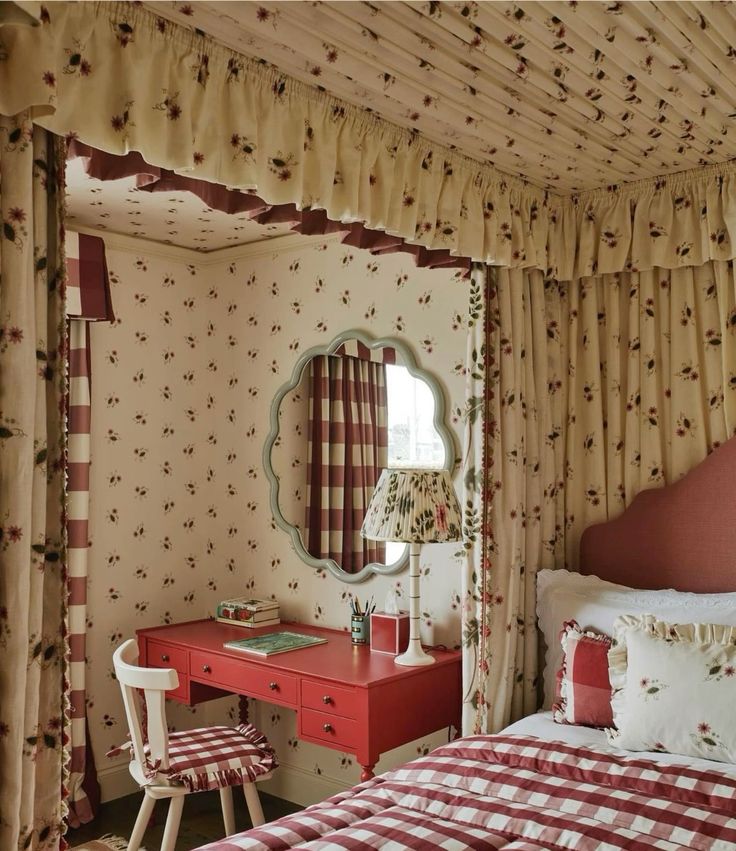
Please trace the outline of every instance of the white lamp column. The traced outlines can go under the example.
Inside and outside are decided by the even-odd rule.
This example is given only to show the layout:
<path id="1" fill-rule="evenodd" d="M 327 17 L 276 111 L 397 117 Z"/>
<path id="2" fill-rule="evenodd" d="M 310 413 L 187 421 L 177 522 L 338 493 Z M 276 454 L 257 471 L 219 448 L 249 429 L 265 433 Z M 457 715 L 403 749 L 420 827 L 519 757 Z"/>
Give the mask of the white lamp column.
<path id="1" fill-rule="evenodd" d="M 420 603 L 420 553 L 421 545 L 417 543 L 410 543 L 410 550 L 409 594 L 410 630 L 409 646 L 405 652 L 395 657 L 396 664 L 407 666 L 429 665 L 434 663 L 435 659 L 424 651 L 421 644 L 420 629 L 421 610 Z"/>
<path id="2" fill-rule="evenodd" d="M 434 658 L 422 649 L 420 634 L 420 551 L 422 543 L 441 543 L 461 540 L 461 513 L 449 472 L 444 470 L 404 469 L 385 469 L 381 475 L 368 507 L 361 531 L 363 537 L 376 540 L 405 542 L 410 544 L 409 601 L 410 607 L 410 636 L 408 649 L 394 659 L 397 664 L 408 666 L 428 665 L 434 663 Z"/>

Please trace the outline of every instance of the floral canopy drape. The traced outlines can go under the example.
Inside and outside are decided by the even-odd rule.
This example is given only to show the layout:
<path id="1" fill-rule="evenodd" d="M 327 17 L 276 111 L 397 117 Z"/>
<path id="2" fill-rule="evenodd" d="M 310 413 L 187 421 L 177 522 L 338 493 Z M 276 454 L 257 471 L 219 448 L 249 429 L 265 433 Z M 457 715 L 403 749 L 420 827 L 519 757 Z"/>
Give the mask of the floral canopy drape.
<path id="1" fill-rule="evenodd" d="M 620 513 L 640 490 L 673 482 L 736 432 L 736 278 L 733 261 L 709 261 L 702 266 L 617 273 L 559 282 L 536 270 L 489 269 L 486 282 L 483 270 L 476 270 L 474 289 L 485 287 L 484 311 L 479 311 L 471 326 L 469 369 L 466 538 L 478 540 L 466 575 L 465 662 L 466 693 L 465 728 L 469 731 L 495 730 L 538 707 L 535 589 L 537 570 L 547 567 L 577 568 L 580 537 L 586 526 Z"/>
<path id="2" fill-rule="evenodd" d="M 28 113 L 9 118 L 0 117 L 0 214 L 3 223 L 0 238 L 0 517 L 0 797 L 0 849 L 58 849 L 64 813 L 61 791 L 68 778 L 64 757 L 68 726 L 67 675 L 65 631 L 67 597 L 66 592 L 63 510 L 64 450 L 63 410 L 65 333 L 60 238 L 62 194 L 57 180 L 64 163 L 47 131 L 33 127 Z"/>
<path id="3" fill-rule="evenodd" d="M 58 134 L 78 136 L 83 142 L 111 153 L 141 152 L 147 162 L 231 187 L 256 190 L 269 203 L 323 209 L 334 221 L 360 221 L 417 243 L 508 268 L 539 268 L 558 280 L 655 266 L 675 267 L 731 258 L 736 240 L 736 183 L 732 167 L 711 166 L 691 176 L 624 184 L 566 197 L 545 191 L 400 128 L 294 80 L 276 69 L 228 50 L 192 30 L 181 28 L 133 3 L 57 3 L 44 7 L 39 28 L 8 22 L 0 28 L 0 113 L 11 114 L 30 107 L 36 122 Z"/>

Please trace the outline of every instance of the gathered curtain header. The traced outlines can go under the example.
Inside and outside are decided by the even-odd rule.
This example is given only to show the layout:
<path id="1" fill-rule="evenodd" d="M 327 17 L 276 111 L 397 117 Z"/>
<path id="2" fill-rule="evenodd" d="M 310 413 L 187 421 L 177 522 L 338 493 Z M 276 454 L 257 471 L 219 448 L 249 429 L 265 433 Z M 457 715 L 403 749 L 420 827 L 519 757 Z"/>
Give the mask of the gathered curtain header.
<path id="1" fill-rule="evenodd" d="M 595 274 L 660 267 L 675 268 L 734 258 L 736 242 L 736 172 L 730 164 L 568 197 L 552 194 L 421 137 L 297 81 L 274 68 L 234 52 L 131 3 L 54 3 L 42 8 L 39 27 L 0 21 L 0 113 L 12 116 L 29 107 L 37 124 L 116 155 L 138 150 L 147 162 L 202 180 L 255 192 L 271 205 L 293 203 L 300 209 L 322 210 L 334 221 L 358 222 L 422 246 L 508 268 L 537 268 L 560 281 Z M 21 127 L 0 143 L 11 146 L 28 144 Z"/>

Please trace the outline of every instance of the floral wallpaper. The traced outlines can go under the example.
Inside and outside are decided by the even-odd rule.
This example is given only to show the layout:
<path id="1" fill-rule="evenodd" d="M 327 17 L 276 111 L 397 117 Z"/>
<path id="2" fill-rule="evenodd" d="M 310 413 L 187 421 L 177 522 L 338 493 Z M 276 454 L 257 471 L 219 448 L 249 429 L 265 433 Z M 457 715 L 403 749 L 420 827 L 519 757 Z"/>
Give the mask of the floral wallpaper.
<path id="1" fill-rule="evenodd" d="M 355 326 L 375 336 L 399 336 L 414 349 L 418 362 L 437 377 L 445 388 L 449 415 L 461 447 L 460 407 L 464 401 L 467 282 L 452 270 L 416 269 L 410 257 L 399 254 L 380 257 L 330 241 L 307 244 L 297 238 L 293 249 L 204 266 L 146 254 L 108 249 L 116 323 L 93 328 L 92 514 L 91 518 L 89 715 L 98 768 L 105 767 L 104 751 L 125 737 L 126 725 L 117 689 L 111 688 L 111 650 L 139 627 L 206 616 L 221 597 L 251 592 L 280 599 L 283 617 L 335 627 L 347 627 L 351 591 L 383 601 L 388 590 L 404 588 L 406 575 L 374 578 L 355 588 L 302 564 L 293 553 L 288 536 L 271 521 L 268 485 L 260 462 L 273 394 L 289 377 L 300 352 Z M 456 544 L 425 546 L 422 555 L 423 632 L 426 642 L 459 646 L 461 566 Z M 297 741 L 295 714 L 286 709 L 262 706 L 256 719 L 275 746 L 283 765 L 338 782 L 354 783 L 359 773 L 351 756 Z M 234 713 L 235 702 L 229 699 L 192 710 L 169 704 L 169 720 L 179 728 Z M 377 770 L 409 757 L 430 745 L 429 739 L 392 754 Z"/>
<path id="2" fill-rule="evenodd" d="M 112 651 L 140 627 L 195 618 L 204 613 L 203 592 L 208 583 L 217 588 L 218 576 L 228 569 L 215 545 L 216 523 L 217 484 L 206 475 L 208 449 L 215 463 L 220 455 L 212 450 L 206 418 L 215 390 L 208 349 L 215 327 L 207 309 L 212 303 L 211 286 L 200 268 L 172 256 L 151 255 L 143 242 L 139 254 L 106 247 L 116 321 L 91 325 L 92 394 L 88 616 L 88 713 L 92 745 L 98 771 L 104 774 L 114 763 L 103 755 L 127 736 L 127 722 L 112 667 Z M 191 710 L 169 703 L 169 721 L 176 727 L 196 726 Z"/>

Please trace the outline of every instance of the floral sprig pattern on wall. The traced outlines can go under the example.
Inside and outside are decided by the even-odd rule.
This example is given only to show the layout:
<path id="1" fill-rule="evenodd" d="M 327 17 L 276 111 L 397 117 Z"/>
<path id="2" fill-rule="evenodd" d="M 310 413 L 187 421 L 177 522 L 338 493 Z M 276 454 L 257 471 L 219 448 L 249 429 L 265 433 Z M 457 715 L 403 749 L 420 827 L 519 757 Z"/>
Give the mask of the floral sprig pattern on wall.
<path id="1" fill-rule="evenodd" d="M 221 598 L 248 592 L 280 599 L 283 617 L 340 628 L 348 626 L 351 593 L 375 597 L 380 607 L 388 589 L 403 589 L 405 576 L 377 577 L 355 588 L 302 564 L 293 553 L 288 536 L 272 522 L 268 486 L 260 461 L 268 429 L 271 400 L 304 350 L 355 326 L 375 336 L 398 336 L 414 349 L 418 362 L 445 386 L 450 422 L 458 434 L 464 387 L 465 313 L 469 284 L 457 271 L 417 269 L 409 256 L 378 256 L 328 240 L 205 266 L 151 254 L 117 250 L 107 245 L 117 320 L 111 327 L 93 327 L 92 517 L 89 714 L 96 755 L 125 738 L 125 721 L 117 691 L 111 687 L 111 652 L 117 644 L 140 627 L 207 616 Z M 443 544 L 422 551 L 423 631 L 428 642 L 459 646 L 461 568 L 456 545 Z M 319 776 L 352 784 L 359 776 L 352 757 L 297 741 L 294 712 L 262 705 L 257 721 L 276 747 L 280 760 Z M 236 716 L 233 700 L 203 705 L 194 711 L 213 721 Z M 169 703 L 169 721 L 177 727 L 194 726 L 191 711 Z M 429 739 L 388 758 L 396 762 L 430 746 Z"/>

